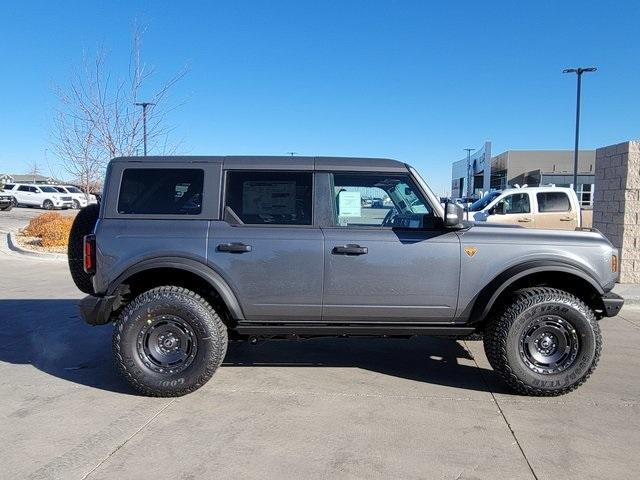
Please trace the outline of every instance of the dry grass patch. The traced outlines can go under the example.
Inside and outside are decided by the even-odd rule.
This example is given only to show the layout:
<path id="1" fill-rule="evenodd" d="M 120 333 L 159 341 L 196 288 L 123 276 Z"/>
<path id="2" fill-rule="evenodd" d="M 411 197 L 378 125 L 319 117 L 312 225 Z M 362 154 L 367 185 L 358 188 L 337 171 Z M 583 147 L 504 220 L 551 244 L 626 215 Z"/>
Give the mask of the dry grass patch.
<path id="1" fill-rule="evenodd" d="M 24 236 L 35 237 L 39 239 L 40 246 L 47 248 L 52 247 L 66 247 L 68 243 L 69 235 L 74 218 L 51 212 L 40 215 L 31 220 L 28 226 L 22 232 Z"/>

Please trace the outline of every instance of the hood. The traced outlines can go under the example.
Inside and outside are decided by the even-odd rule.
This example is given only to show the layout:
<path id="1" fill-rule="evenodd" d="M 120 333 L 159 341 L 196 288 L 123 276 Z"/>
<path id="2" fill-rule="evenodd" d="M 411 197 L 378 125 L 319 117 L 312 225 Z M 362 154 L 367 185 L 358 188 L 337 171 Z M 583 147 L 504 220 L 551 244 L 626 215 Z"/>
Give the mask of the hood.
<path id="1" fill-rule="evenodd" d="M 481 241 L 489 243 L 522 244 L 542 244 L 587 246 L 592 245 L 606 245 L 613 248 L 611 242 L 601 233 L 595 229 L 558 230 L 546 229 L 525 228 L 517 225 L 495 224 L 480 222 L 465 222 L 465 228 L 460 232 L 464 241 Z"/>

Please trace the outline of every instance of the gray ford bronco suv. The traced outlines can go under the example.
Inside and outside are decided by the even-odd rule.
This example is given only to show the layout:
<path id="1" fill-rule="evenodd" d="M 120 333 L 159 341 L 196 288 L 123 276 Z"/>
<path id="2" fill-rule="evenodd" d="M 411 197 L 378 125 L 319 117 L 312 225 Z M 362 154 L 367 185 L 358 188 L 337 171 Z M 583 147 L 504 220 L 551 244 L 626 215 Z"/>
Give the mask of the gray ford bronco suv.
<path id="1" fill-rule="evenodd" d="M 76 285 L 89 295 L 79 305 L 84 320 L 93 326 L 114 322 L 113 349 L 118 369 L 140 393 L 156 396 L 177 396 L 192 392 L 207 382 L 225 358 L 228 341 L 325 336 L 376 336 L 401 337 L 432 335 L 463 338 L 481 334 L 490 365 L 511 388 L 526 395 L 560 395 L 579 387 L 596 368 L 602 345 L 598 319 L 616 315 L 624 301 L 611 291 L 618 277 L 618 251 L 596 230 L 561 231 L 534 230 L 500 224 L 474 224 L 463 221 L 461 208 L 451 202 L 442 205 L 413 167 L 395 160 L 316 157 L 147 157 L 112 159 L 107 169 L 102 203 L 82 209 L 75 221 L 69 241 L 69 266 Z"/>

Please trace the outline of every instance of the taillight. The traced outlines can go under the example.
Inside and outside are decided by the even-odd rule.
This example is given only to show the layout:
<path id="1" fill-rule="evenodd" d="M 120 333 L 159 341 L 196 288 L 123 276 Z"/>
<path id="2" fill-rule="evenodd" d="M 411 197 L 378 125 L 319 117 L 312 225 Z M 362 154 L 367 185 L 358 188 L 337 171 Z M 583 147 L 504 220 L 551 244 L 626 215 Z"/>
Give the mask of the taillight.
<path id="1" fill-rule="evenodd" d="M 95 235 L 92 234 L 84 236 L 83 242 L 83 261 L 84 271 L 88 274 L 92 275 L 95 274 L 96 268 L 96 242 Z"/>
<path id="2" fill-rule="evenodd" d="M 611 260 L 611 272 L 613 273 L 617 273 L 618 267 L 618 260 L 616 255 L 612 255 Z"/>

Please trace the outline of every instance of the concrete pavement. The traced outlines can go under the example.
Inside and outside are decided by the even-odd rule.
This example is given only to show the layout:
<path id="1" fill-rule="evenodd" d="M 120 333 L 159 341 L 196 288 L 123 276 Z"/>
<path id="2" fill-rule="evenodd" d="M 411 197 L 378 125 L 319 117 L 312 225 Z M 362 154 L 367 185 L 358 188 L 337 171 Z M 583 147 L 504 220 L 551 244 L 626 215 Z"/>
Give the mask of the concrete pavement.
<path id="1" fill-rule="evenodd" d="M 110 346 L 111 326 L 91 327 L 82 324 L 75 305 L 82 294 L 74 288 L 64 262 L 33 259 L 0 252 L 0 426 L 1 478 L 67 479 L 202 478 L 276 478 L 281 479 L 368 478 L 539 478 L 634 478 L 640 476 L 636 458 L 640 442 L 640 310 L 625 309 L 620 317 L 602 321 L 605 344 L 600 365 L 587 384 L 568 396 L 548 399 L 515 396 L 503 387 L 489 368 L 480 343 L 424 338 L 408 340 L 362 339 L 320 339 L 296 342 L 272 341 L 256 345 L 232 344 L 223 366 L 209 383 L 193 394 L 177 399 L 152 399 L 134 395 L 112 365 Z"/>

